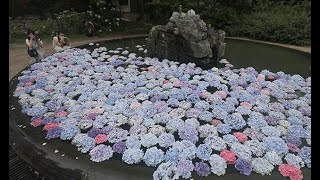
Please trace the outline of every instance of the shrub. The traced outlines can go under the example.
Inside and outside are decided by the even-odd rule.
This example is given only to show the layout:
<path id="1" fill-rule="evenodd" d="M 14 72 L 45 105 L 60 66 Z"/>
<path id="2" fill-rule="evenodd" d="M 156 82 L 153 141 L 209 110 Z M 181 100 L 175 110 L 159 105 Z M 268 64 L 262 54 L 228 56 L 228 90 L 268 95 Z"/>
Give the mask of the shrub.
<path id="1" fill-rule="evenodd" d="M 58 25 L 59 23 L 59 29 L 64 31 L 66 33 L 84 33 L 84 26 L 82 22 L 82 21 L 86 19 L 88 13 L 84 12 L 79 13 L 71 9 L 72 10 L 65 10 L 57 15 Z"/>
<path id="2" fill-rule="evenodd" d="M 163 24 L 167 23 L 172 14 L 172 7 L 167 3 L 145 3 L 145 7 L 144 8 L 147 21 L 149 21 L 154 24 Z"/>

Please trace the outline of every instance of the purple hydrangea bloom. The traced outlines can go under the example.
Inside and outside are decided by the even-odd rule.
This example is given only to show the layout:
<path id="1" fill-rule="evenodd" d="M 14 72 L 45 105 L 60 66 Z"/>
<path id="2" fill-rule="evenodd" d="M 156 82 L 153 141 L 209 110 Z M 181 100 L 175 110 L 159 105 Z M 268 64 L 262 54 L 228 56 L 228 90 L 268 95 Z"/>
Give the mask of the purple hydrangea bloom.
<path id="1" fill-rule="evenodd" d="M 49 130 L 48 130 L 47 134 L 45 138 L 48 139 L 52 139 L 60 137 L 60 135 L 63 129 L 60 127 L 57 127 L 53 128 Z"/>
<path id="2" fill-rule="evenodd" d="M 106 146 L 106 145 L 101 144 L 97 146 L 92 149 L 89 154 L 90 154 L 91 158 L 89 159 L 95 162 L 100 162 L 110 159 L 113 155 L 113 151 L 111 147 L 110 146 Z"/>
<path id="3" fill-rule="evenodd" d="M 87 134 L 89 135 L 87 136 L 94 138 L 99 134 L 101 134 L 101 129 L 95 128 L 94 127 L 90 129 Z"/>
<path id="4" fill-rule="evenodd" d="M 191 177 L 191 172 L 193 171 L 194 167 L 193 163 L 191 162 L 193 161 L 187 160 L 180 160 L 177 164 L 177 168 L 176 173 L 177 175 L 182 177 L 182 178 L 186 179 Z"/>
<path id="5" fill-rule="evenodd" d="M 123 154 L 126 149 L 126 143 L 122 141 L 118 141 L 120 142 L 116 142 L 112 147 L 112 150 L 117 153 L 122 154 Z"/>
<path id="6" fill-rule="evenodd" d="M 240 158 L 236 160 L 235 167 L 241 174 L 248 176 L 250 175 L 252 171 L 252 167 L 250 161 L 249 161 L 245 159 Z"/>
<path id="7" fill-rule="evenodd" d="M 126 140 L 127 134 L 128 136 L 128 131 L 125 130 L 120 128 L 114 128 L 109 132 L 108 136 L 109 134 L 108 139 L 108 141 L 112 143 L 118 142 L 124 140 Z"/>
<path id="8" fill-rule="evenodd" d="M 195 165 L 194 169 L 199 176 L 207 176 L 211 173 L 209 164 L 202 162 L 196 162 Z"/>
<path id="9" fill-rule="evenodd" d="M 198 132 L 194 127 L 190 126 L 186 126 L 182 128 L 180 128 L 178 133 L 180 138 L 183 140 L 188 140 L 194 143 L 196 143 L 198 140 Z"/>

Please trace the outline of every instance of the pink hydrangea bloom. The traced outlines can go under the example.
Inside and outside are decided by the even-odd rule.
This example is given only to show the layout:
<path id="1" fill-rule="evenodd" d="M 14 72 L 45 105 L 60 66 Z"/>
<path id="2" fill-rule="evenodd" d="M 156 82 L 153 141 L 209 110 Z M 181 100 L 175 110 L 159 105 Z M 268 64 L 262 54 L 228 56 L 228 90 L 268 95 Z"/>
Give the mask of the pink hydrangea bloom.
<path id="1" fill-rule="evenodd" d="M 201 97 L 204 98 L 208 98 L 210 96 L 208 95 L 212 95 L 210 94 L 212 93 L 205 91 L 201 93 Z"/>
<path id="2" fill-rule="evenodd" d="M 96 107 L 90 111 L 93 113 L 100 114 L 102 114 L 104 111 L 105 110 L 101 107 Z"/>
<path id="3" fill-rule="evenodd" d="M 246 139 L 248 139 L 246 134 L 244 133 L 238 132 L 234 132 L 233 134 L 240 142 L 244 143 L 244 142 L 248 140 Z"/>
<path id="4" fill-rule="evenodd" d="M 261 81 L 265 79 L 265 75 L 261 74 L 258 74 L 257 79 L 259 81 Z"/>
<path id="5" fill-rule="evenodd" d="M 169 83 L 169 80 L 165 80 L 164 79 L 163 84 Z"/>
<path id="6" fill-rule="evenodd" d="M 17 88 L 16 88 L 15 92 L 19 92 L 23 91 L 23 88 L 19 87 Z"/>
<path id="7" fill-rule="evenodd" d="M 296 145 L 289 143 L 287 145 L 289 150 L 293 152 L 299 152 L 300 150 Z"/>
<path id="8" fill-rule="evenodd" d="M 61 112 L 57 112 L 55 115 L 55 117 L 66 117 L 68 114 L 68 112 L 64 111 L 59 111 Z"/>
<path id="9" fill-rule="evenodd" d="M 36 118 L 38 119 L 34 119 L 30 124 L 34 127 L 37 127 L 41 125 L 42 124 L 42 120 L 40 118 Z"/>
<path id="10" fill-rule="evenodd" d="M 27 84 L 26 82 L 24 86 L 27 87 L 31 86 L 33 83 L 31 82 L 27 82 Z"/>
<path id="11" fill-rule="evenodd" d="M 265 88 L 261 90 L 261 94 L 268 95 L 270 95 L 270 90 Z"/>
<path id="12" fill-rule="evenodd" d="M 301 180 L 303 177 L 302 173 L 300 169 L 292 165 L 288 164 L 281 164 L 278 169 L 279 169 L 280 173 L 284 176 L 286 177 L 290 177 L 291 180 Z"/>
<path id="13" fill-rule="evenodd" d="M 58 122 L 49 122 L 51 123 L 47 123 L 44 127 L 43 129 L 47 131 L 53 128 L 54 128 L 58 127 L 60 123 Z"/>
<path id="14" fill-rule="evenodd" d="M 223 98 L 226 98 L 227 96 L 226 92 L 222 91 L 217 91 L 213 94 L 215 94 Z"/>
<path id="15" fill-rule="evenodd" d="M 241 106 L 251 109 L 252 108 L 252 104 L 247 102 L 241 102 L 240 105 Z"/>
<path id="16" fill-rule="evenodd" d="M 236 154 L 226 149 L 222 150 L 220 153 L 220 157 L 221 157 L 229 164 L 235 164 L 236 160 Z"/>
<path id="17" fill-rule="evenodd" d="M 210 121 L 211 124 L 215 126 L 218 126 L 216 125 L 223 123 L 221 121 L 217 119 L 214 119 Z"/>
<path id="18" fill-rule="evenodd" d="M 130 107 L 135 109 L 140 107 L 141 105 L 141 103 L 139 102 L 135 102 L 131 103 Z"/>
<path id="19" fill-rule="evenodd" d="M 103 134 L 98 134 L 95 138 L 95 139 L 96 144 L 100 144 L 103 143 L 107 141 L 107 135 Z"/>
<path id="20" fill-rule="evenodd" d="M 178 81 L 173 82 L 173 86 L 176 87 L 181 87 L 182 83 L 181 85 L 181 81 L 177 80 Z"/>
<path id="21" fill-rule="evenodd" d="M 276 78 L 272 75 L 268 75 L 267 78 L 270 80 L 274 80 Z"/>

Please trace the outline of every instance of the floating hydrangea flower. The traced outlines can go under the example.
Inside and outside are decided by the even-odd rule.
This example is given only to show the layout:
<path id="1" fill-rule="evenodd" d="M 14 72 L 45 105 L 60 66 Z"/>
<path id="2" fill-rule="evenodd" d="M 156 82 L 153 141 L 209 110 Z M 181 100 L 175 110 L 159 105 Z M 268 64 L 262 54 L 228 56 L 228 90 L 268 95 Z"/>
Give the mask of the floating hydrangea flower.
<path id="1" fill-rule="evenodd" d="M 157 144 L 158 143 L 158 139 L 155 135 L 151 133 L 148 133 L 141 136 L 141 145 L 145 147 L 150 147 Z"/>
<path id="2" fill-rule="evenodd" d="M 175 139 L 173 135 L 169 133 L 162 133 L 158 138 L 158 143 L 161 147 L 165 147 L 166 148 L 172 145 L 175 141 Z"/>
<path id="3" fill-rule="evenodd" d="M 122 156 L 122 160 L 128 164 L 137 164 L 143 159 L 144 153 L 141 149 L 131 148 L 127 149 L 126 149 Z"/>
<path id="4" fill-rule="evenodd" d="M 116 142 L 112 147 L 113 151 L 120 154 L 123 154 L 126 149 L 126 143 L 122 141 L 118 141 L 120 142 Z"/>
<path id="5" fill-rule="evenodd" d="M 234 113 L 230 115 L 224 120 L 225 124 L 229 125 L 232 129 L 240 130 L 241 129 L 246 125 L 246 123 L 241 114 L 239 113 Z"/>
<path id="6" fill-rule="evenodd" d="M 87 136 L 88 135 L 80 133 L 76 135 L 72 141 L 72 144 L 76 145 L 78 147 L 78 151 L 81 151 L 82 153 L 86 153 L 95 147 L 95 139 Z"/>
<path id="7" fill-rule="evenodd" d="M 266 126 L 261 128 L 261 132 L 265 134 L 266 136 L 273 137 L 271 136 L 279 137 L 280 135 L 280 131 L 276 128 L 272 126 Z"/>
<path id="8" fill-rule="evenodd" d="M 180 158 L 179 157 L 179 150 L 176 148 L 169 148 L 165 153 L 165 154 L 164 158 L 166 162 L 169 162 L 173 164 L 177 164 Z"/>
<path id="9" fill-rule="evenodd" d="M 200 144 L 197 149 L 197 154 L 196 152 L 197 157 L 203 160 L 209 160 L 210 156 L 212 152 L 212 151 L 211 147 L 207 144 Z"/>
<path id="10" fill-rule="evenodd" d="M 173 178 L 176 170 L 176 167 L 171 164 L 172 163 L 166 162 L 165 163 L 161 163 L 158 167 L 157 169 L 153 174 L 153 178 L 154 180 L 169 179 L 175 179 Z"/>
<path id="11" fill-rule="evenodd" d="M 136 135 L 130 135 L 132 136 L 128 136 L 126 142 L 126 147 L 130 148 L 134 148 L 139 149 L 141 146 L 140 138 Z"/>
<path id="12" fill-rule="evenodd" d="M 247 141 L 248 138 L 247 137 L 245 133 L 238 132 L 234 132 L 233 135 L 237 138 L 239 142 L 244 143 L 246 141 Z"/>
<path id="13" fill-rule="evenodd" d="M 214 135 L 218 135 L 217 128 L 212 125 L 208 124 L 204 124 L 204 125 L 199 126 L 199 131 L 200 135 L 198 135 L 202 138 L 209 136 L 210 134 Z"/>
<path id="14" fill-rule="evenodd" d="M 236 157 L 242 158 L 247 160 L 251 160 L 252 153 L 249 147 L 246 146 L 241 144 L 242 143 L 235 143 L 231 145 L 230 151 L 233 152 L 238 156 Z"/>
<path id="15" fill-rule="evenodd" d="M 62 128 L 60 127 L 56 127 L 49 129 L 47 132 L 47 134 L 45 138 L 48 139 L 52 139 L 60 137 L 61 131 L 62 133 Z"/>
<path id="16" fill-rule="evenodd" d="M 39 118 L 32 120 L 32 122 L 30 123 L 33 127 L 37 127 L 41 125 L 42 125 L 42 120 Z"/>
<path id="17" fill-rule="evenodd" d="M 176 170 L 176 175 L 180 176 L 185 179 L 189 178 L 191 177 L 191 173 L 194 169 L 194 165 L 193 165 L 192 161 L 188 160 L 180 160 L 177 165 Z"/>
<path id="18" fill-rule="evenodd" d="M 210 156 L 210 160 L 209 161 L 211 168 L 211 172 L 219 176 L 224 175 L 226 171 L 227 165 L 226 161 L 223 158 L 216 154 L 214 154 Z"/>
<path id="19" fill-rule="evenodd" d="M 44 127 L 43 129 L 47 131 L 49 131 L 49 130 L 57 127 L 61 124 L 57 122 L 53 122 L 51 123 L 47 123 Z"/>
<path id="20" fill-rule="evenodd" d="M 287 154 L 288 150 L 288 148 L 286 144 L 283 140 L 284 139 L 282 139 L 278 137 L 265 137 L 263 140 L 264 146 L 266 147 L 267 151 L 273 151 L 277 152 L 278 155 L 282 156 L 286 154 Z"/>
<path id="21" fill-rule="evenodd" d="M 81 132 L 79 128 L 75 126 L 68 126 L 64 128 L 63 128 L 62 132 L 60 134 L 60 138 L 63 140 L 70 140 L 74 137 Z"/>
<path id="22" fill-rule="evenodd" d="M 278 169 L 279 169 L 280 173 L 285 177 L 290 177 L 291 180 L 301 180 L 303 177 L 301 170 L 298 168 L 289 164 L 281 164 Z"/>
<path id="23" fill-rule="evenodd" d="M 301 168 L 305 166 L 303 161 L 300 157 L 290 153 L 289 153 L 285 156 L 284 160 L 285 159 L 287 163 L 292 165 L 298 168 Z"/>
<path id="24" fill-rule="evenodd" d="M 220 151 L 226 148 L 226 144 L 223 139 L 218 136 L 212 135 L 212 134 L 210 135 L 204 139 L 204 143 L 205 143 L 211 146 L 212 148 L 213 149 L 219 151 Z"/>
<path id="25" fill-rule="evenodd" d="M 199 176 L 207 176 L 211 173 L 210 171 L 210 167 L 207 163 L 201 162 L 196 162 L 195 165 L 194 169 Z"/>
<path id="26" fill-rule="evenodd" d="M 194 143 L 196 143 L 198 140 L 198 132 L 194 127 L 190 126 L 184 126 L 183 128 L 179 129 L 178 133 L 180 138 L 183 140 L 188 140 Z"/>
<path id="27" fill-rule="evenodd" d="M 282 160 L 280 156 L 274 151 L 270 151 L 266 152 L 266 153 L 264 157 L 264 159 L 268 160 L 271 164 L 275 166 L 275 165 L 279 165 L 282 164 Z"/>
<path id="28" fill-rule="evenodd" d="M 266 152 L 266 148 L 265 148 L 264 144 L 259 141 L 255 139 L 247 141 L 243 144 L 246 146 L 251 150 L 252 154 L 257 156 L 260 157 Z"/>
<path id="29" fill-rule="evenodd" d="M 253 170 L 258 173 L 264 175 L 270 175 L 274 167 L 268 160 L 261 158 L 253 158 L 252 163 Z"/>
<path id="30" fill-rule="evenodd" d="M 225 161 L 229 164 L 235 164 L 236 160 L 236 154 L 232 152 L 225 149 L 220 152 L 220 156 L 224 159 L 225 159 Z"/>
<path id="31" fill-rule="evenodd" d="M 239 142 L 237 138 L 233 135 L 229 134 L 225 134 L 227 135 L 223 135 L 223 139 L 226 143 L 229 147 L 230 146 L 234 143 Z"/>
<path id="32" fill-rule="evenodd" d="M 146 150 L 145 154 L 144 155 L 143 159 L 147 166 L 151 166 L 155 167 L 163 160 L 164 156 L 164 154 L 162 150 L 155 147 L 153 147 L 151 148 Z"/>
<path id="33" fill-rule="evenodd" d="M 110 159 L 113 155 L 113 151 L 111 147 L 110 146 L 102 145 L 102 144 L 95 147 L 91 150 L 89 154 L 90 154 L 91 158 L 89 159 L 95 162 L 100 162 Z"/>
<path id="34" fill-rule="evenodd" d="M 231 127 L 229 125 L 225 124 L 218 124 L 217 126 L 217 130 L 218 132 L 223 134 L 227 134 L 231 132 Z"/>
<path id="35" fill-rule="evenodd" d="M 127 134 L 128 136 L 128 131 L 124 130 L 120 128 L 114 128 L 109 132 L 108 137 L 108 141 L 112 143 L 118 142 L 121 141 L 126 140 Z"/>
<path id="36" fill-rule="evenodd" d="M 309 147 L 305 146 L 301 148 L 298 154 L 298 155 L 305 163 L 308 168 L 311 168 L 311 147 Z"/>
<path id="37" fill-rule="evenodd" d="M 107 140 L 107 135 L 103 134 L 98 134 L 95 138 L 96 144 L 100 144 L 106 142 Z"/>
<path id="38" fill-rule="evenodd" d="M 241 174 L 248 176 L 250 175 L 252 171 L 252 167 L 250 161 L 249 161 L 245 159 L 240 158 L 236 160 L 235 167 Z"/>

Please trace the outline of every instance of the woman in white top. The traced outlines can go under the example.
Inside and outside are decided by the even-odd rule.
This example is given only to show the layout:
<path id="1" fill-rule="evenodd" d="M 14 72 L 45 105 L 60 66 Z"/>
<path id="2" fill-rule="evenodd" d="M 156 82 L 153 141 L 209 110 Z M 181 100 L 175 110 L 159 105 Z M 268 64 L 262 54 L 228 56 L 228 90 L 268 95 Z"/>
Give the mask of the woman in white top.
<path id="1" fill-rule="evenodd" d="M 64 37 L 64 34 L 61 32 L 60 32 L 56 35 L 58 36 L 53 37 L 53 48 L 54 48 L 56 52 L 60 52 L 66 49 L 71 48 L 69 45 L 69 41 L 67 37 Z"/>
<path id="2" fill-rule="evenodd" d="M 26 43 L 29 49 L 36 49 L 38 56 L 34 57 L 30 57 L 30 64 L 37 62 L 45 57 L 45 52 L 43 48 L 43 44 L 42 40 L 38 37 L 36 35 L 34 31 L 32 30 L 28 30 L 27 32 L 28 38 L 26 39 Z"/>

